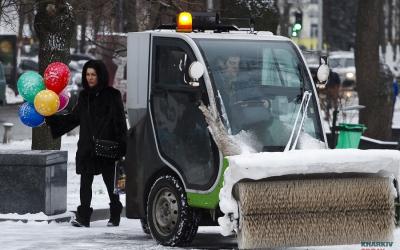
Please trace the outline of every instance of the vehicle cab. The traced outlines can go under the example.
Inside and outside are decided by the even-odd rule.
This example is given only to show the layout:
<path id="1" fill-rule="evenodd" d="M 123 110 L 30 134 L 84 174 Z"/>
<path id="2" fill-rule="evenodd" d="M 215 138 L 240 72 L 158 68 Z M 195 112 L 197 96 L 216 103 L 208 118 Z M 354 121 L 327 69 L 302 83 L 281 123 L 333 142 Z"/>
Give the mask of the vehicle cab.
<path id="1" fill-rule="evenodd" d="M 169 204 L 169 198 L 162 199 L 164 189 L 154 191 L 163 176 L 174 176 L 181 185 L 187 197 L 187 205 L 205 214 L 204 218 L 212 217 L 214 222 L 218 208 L 218 194 L 222 183 L 224 169 L 223 156 L 217 147 L 211 135 L 205 117 L 198 107 L 202 103 L 221 119 L 229 134 L 237 135 L 243 131 L 249 132 L 252 136 L 252 143 L 258 152 L 269 151 L 283 151 L 289 140 L 305 92 L 312 93 L 302 128 L 302 134 L 326 147 L 326 141 L 321 124 L 317 97 L 310 73 L 298 48 L 290 39 L 274 35 L 270 32 L 243 31 L 233 26 L 213 24 L 201 24 L 196 28 L 193 21 L 193 27 L 173 30 L 165 26 L 155 30 L 128 34 L 128 90 L 127 105 L 130 127 L 127 154 L 127 204 L 126 213 L 128 218 L 140 218 L 151 222 L 152 234 L 161 244 L 172 245 L 169 241 L 163 242 L 163 234 L 170 235 L 175 231 L 161 226 L 165 221 L 157 222 L 158 217 L 150 214 L 157 212 L 157 197 Z M 195 62 L 203 66 L 204 72 L 197 80 L 190 73 Z"/>

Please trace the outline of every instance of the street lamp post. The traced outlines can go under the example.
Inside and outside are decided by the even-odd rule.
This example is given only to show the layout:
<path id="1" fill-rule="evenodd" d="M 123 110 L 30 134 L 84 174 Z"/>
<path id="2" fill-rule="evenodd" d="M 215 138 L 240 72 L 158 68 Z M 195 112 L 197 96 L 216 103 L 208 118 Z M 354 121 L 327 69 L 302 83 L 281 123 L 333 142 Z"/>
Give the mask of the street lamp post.
<path id="1" fill-rule="evenodd" d="M 321 51 L 322 51 L 323 47 L 323 0 L 319 0 L 318 4 L 319 12 L 319 19 L 318 36 L 318 50 Z"/>
<path id="2" fill-rule="evenodd" d="M 207 10 L 208 12 L 212 12 L 214 10 L 213 1 L 214 0 L 207 0 Z"/>

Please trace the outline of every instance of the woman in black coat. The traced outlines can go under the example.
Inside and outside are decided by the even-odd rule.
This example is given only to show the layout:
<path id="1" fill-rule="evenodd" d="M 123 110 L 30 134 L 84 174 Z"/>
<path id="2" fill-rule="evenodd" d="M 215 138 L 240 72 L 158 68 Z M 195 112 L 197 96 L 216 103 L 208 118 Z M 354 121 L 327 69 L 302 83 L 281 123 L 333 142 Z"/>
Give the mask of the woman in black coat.
<path id="1" fill-rule="evenodd" d="M 70 113 L 62 115 L 54 115 L 46 118 L 46 123 L 50 126 L 53 137 L 56 138 L 61 136 L 76 127 L 80 125 L 78 145 L 76 155 L 76 173 L 81 175 L 80 192 L 80 205 L 77 209 L 76 219 L 72 221 L 72 225 L 80 227 L 82 226 L 89 227 L 90 223 L 90 217 L 93 210 L 90 206 L 92 195 L 92 184 L 94 175 L 102 174 L 110 199 L 110 219 L 107 226 L 118 226 L 120 221 L 120 214 L 122 210 L 122 205 L 119 200 L 119 196 L 113 193 L 114 185 L 114 160 L 105 158 L 97 157 L 94 151 L 94 142 L 93 137 L 95 138 L 119 142 L 120 148 L 120 157 L 125 156 L 126 146 L 126 137 L 127 129 L 123 104 L 120 92 L 112 87 L 108 86 L 108 72 L 103 62 L 98 60 L 90 60 L 83 66 L 82 77 L 83 90 L 80 92 L 77 103 Z"/>

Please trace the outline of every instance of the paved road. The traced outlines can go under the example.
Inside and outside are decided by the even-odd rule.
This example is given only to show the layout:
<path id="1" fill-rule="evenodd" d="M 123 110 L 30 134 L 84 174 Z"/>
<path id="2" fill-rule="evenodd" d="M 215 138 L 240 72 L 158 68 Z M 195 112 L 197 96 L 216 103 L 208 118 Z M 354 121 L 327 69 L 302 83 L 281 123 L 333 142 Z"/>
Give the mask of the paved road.
<path id="1" fill-rule="evenodd" d="M 199 233 L 196 236 L 193 241 L 188 248 L 191 249 L 195 248 L 196 249 L 237 249 L 237 242 L 235 236 L 223 237 L 219 232 L 219 228 L 216 232 L 212 230 L 210 231 L 206 228 L 217 228 L 215 227 L 200 227 L 201 229 Z M 109 209 L 95 209 L 91 217 L 91 222 L 102 220 L 107 220 L 109 217 Z M 125 217 L 125 208 L 124 208 L 121 215 L 123 217 Z M 152 240 L 151 237 L 147 239 Z M 131 219 L 127 221 L 132 221 Z"/>

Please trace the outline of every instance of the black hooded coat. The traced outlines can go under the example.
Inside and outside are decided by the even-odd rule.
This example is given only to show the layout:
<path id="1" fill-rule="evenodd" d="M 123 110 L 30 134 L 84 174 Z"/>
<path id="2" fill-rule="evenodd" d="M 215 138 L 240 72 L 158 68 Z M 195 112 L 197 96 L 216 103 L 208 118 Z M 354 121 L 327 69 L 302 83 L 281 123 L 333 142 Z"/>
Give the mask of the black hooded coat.
<path id="1" fill-rule="evenodd" d="M 80 125 L 78 145 L 76 155 L 76 174 L 86 173 L 95 175 L 110 171 L 114 171 L 114 160 L 96 157 L 94 153 L 94 143 L 92 137 L 120 142 L 120 157 L 125 156 L 126 146 L 126 139 L 127 129 L 123 104 L 120 92 L 112 87 L 108 86 L 108 74 L 104 64 L 100 61 L 96 60 L 90 60 L 83 66 L 82 77 L 83 90 L 80 92 L 77 103 L 70 113 L 62 115 L 54 115 L 46 118 L 46 123 L 50 126 L 52 135 L 55 138 L 59 137 Z M 94 68 L 97 74 L 98 84 L 91 89 L 86 81 L 86 75 L 87 68 Z"/>

